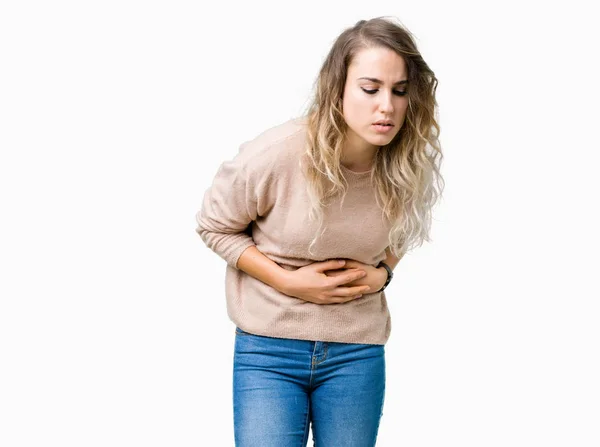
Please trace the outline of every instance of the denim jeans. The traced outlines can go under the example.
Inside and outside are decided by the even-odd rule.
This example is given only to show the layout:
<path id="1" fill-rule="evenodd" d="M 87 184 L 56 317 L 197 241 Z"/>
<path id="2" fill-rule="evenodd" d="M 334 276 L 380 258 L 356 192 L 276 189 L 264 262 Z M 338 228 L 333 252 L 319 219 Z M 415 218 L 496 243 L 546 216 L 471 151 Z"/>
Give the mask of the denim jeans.
<path id="1" fill-rule="evenodd" d="M 383 345 L 356 344 L 275 338 L 251 334 L 236 327 L 233 369 L 234 434 L 236 447 L 306 447 L 310 424 L 312 424 L 312 435 L 315 447 L 375 447 L 380 419 L 383 413 L 385 386 L 385 354 Z"/>

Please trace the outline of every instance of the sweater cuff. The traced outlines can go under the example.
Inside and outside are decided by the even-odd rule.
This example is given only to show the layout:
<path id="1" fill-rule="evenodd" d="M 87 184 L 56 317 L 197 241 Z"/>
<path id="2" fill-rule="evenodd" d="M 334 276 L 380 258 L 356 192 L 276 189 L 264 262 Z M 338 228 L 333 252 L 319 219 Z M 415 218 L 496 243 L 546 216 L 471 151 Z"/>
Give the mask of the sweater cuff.
<path id="1" fill-rule="evenodd" d="M 237 269 L 237 263 L 239 258 L 246 249 L 252 246 L 256 245 L 253 240 L 253 239 L 249 238 L 237 247 L 225 256 L 225 260 L 226 260 L 228 265 L 236 269 Z"/>

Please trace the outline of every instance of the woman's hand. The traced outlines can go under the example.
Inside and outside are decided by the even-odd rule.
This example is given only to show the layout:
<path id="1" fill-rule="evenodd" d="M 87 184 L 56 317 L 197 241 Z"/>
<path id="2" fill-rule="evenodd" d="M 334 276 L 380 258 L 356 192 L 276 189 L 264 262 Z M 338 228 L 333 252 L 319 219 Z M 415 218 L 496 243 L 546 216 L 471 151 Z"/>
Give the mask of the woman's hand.
<path id="1" fill-rule="evenodd" d="M 343 283 L 347 286 L 362 286 L 366 285 L 370 287 L 371 292 L 377 292 L 383 287 L 387 279 L 387 271 L 382 268 L 377 268 L 371 265 L 362 263 L 354 260 L 346 260 L 344 267 L 340 269 L 332 270 L 326 272 L 327 276 L 338 278 L 344 275 L 347 271 L 347 269 L 358 269 L 366 272 L 365 276 L 356 280 L 354 280 L 348 283 Z"/>
<path id="2" fill-rule="evenodd" d="M 363 278 L 369 274 L 360 268 L 348 267 L 347 261 L 330 260 L 332 261 L 316 262 L 292 271 L 287 272 L 284 283 L 280 289 L 282 293 L 310 302 L 318 304 L 326 304 L 343 303 L 358 298 L 371 290 L 368 284 L 350 284 Z M 338 274 L 329 275 L 330 271 L 343 268 Z"/>

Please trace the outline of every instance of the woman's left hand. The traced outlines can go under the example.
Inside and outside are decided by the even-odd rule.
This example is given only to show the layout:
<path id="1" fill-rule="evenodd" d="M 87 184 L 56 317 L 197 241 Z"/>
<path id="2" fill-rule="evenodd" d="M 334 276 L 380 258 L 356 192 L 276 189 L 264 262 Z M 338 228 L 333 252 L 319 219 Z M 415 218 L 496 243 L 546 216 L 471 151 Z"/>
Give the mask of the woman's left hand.
<path id="1" fill-rule="evenodd" d="M 346 260 L 344 267 L 345 268 L 333 270 L 328 270 L 324 272 L 327 276 L 332 276 L 334 277 L 344 273 L 345 269 L 358 268 L 363 270 L 367 273 L 364 277 L 345 284 L 347 286 L 360 286 L 367 285 L 370 287 L 370 291 L 365 293 L 374 293 L 380 290 L 384 285 L 387 279 L 387 271 L 383 268 L 377 268 L 369 264 L 364 264 L 358 261 L 352 260 Z"/>

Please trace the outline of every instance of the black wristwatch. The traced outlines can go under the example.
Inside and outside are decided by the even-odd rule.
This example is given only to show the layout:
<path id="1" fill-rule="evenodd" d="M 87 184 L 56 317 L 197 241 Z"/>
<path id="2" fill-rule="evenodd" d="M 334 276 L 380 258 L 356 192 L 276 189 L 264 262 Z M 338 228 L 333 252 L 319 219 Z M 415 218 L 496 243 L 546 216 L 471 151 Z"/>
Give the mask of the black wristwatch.
<path id="1" fill-rule="evenodd" d="M 384 267 L 386 270 L 388 274 L 387 280 L 383 286 L 378 292 L 380 292 L 384 291 L 391 281 L 393 277 L 393 272 L 391 268 L 385 263 L 382 261 L 378 264 L 377 268 Z"/>

